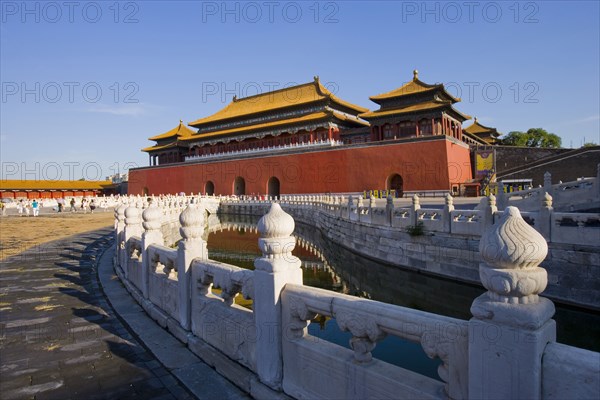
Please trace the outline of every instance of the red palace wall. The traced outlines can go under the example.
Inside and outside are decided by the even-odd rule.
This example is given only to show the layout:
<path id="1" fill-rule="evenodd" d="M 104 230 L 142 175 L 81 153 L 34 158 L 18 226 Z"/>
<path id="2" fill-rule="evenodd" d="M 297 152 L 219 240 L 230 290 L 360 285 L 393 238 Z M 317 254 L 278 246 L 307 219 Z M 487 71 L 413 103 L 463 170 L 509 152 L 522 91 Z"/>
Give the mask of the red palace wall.
<path id="1" fill-rule="evenodd" d="M 442 137 L 429 140 L 418 140 L 407 142 L 344 147 L 339 149 L 289 155 L 278 155 L 236 160 L 201 163 L 190 163 L 135 169 L 129 171 L 128 194 L 146 194 L 191 193 L 204 193 L 206 181 L 213 181 L 215 194 L 232 195 L 235 177 L 242 177 L 245 181 L 245 195 L 267 194 L 269 177 L 279 178 L 281 194 L 341 192 L 359 192 L 372 189 L 385 189 L 388 178 L 394 174 L 402 175 L 405 191 L 422 190 L 450 190 L 453 185 L 472 179 L 469 150 L 466 146 Z"/>

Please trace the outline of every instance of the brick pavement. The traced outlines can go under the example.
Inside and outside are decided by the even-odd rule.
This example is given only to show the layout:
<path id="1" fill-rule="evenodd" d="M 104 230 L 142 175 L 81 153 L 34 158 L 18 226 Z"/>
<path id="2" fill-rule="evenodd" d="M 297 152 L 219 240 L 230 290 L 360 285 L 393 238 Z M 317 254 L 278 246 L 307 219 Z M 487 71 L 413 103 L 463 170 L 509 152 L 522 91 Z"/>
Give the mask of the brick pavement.
<path id="1" fill-rule="evenodd" d="M 194 397 L 128 330 L 116 316 L 99 287 L 96 272 L 98 258 L 112 240 L 111 229 L 105 229 L 38 246 L 0 262 L 0 397 L 5 400 L 30 398 L 43 399 L 128 399 L 186 399 Z"/>

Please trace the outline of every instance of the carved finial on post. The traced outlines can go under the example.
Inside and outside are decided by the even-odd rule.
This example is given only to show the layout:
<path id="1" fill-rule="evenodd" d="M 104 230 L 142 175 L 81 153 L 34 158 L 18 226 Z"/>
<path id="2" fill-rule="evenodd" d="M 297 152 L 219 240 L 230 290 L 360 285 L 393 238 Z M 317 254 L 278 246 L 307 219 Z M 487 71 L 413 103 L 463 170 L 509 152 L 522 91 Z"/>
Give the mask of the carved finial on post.
<path id="1" fill-rule="evenodd" d="M 499 181 L 497 185 L 497 207 L 501 209 L 505 208 L 507 200 L 506 199 L 506 193 L 503 191 L 505 190 L 504 185 L 502 181 Z"/>
<path id="2" fill-rule="evenodd" d="M 412 198 L 412 203 L 413 207 L 417 210 L 420 209 L 420 199 L 418 195 L 416 194 L 414 194 Z"/>
<path id="3" fill-rule="evenodd" d="M 445 204 L 443 210 L 442 219 L 444 232 L 450 232 L 451 230 L 451 220 L 452 222 L 451 214 L 453 210 L 454 212 L 453 198 L 450 193 L 447 193 L 445 197 Z"/>
<path id="4" fill-rule="evenodd" d="M 124 235 L 125 227 L 125 212 L 127 205 L 123 203 L 116 208 L 114 212 L 115 216 L 115 237 L 117 248 L 114 259 L 117 264 L 123 270 L 127 267 L 124 265 L 125 255 L 125 248 L 124 241 L 125 233 Z"/>
<path id="5" fill-rule="evenodd" d="M 547 188 L 551 186 L 552 184 L 552 177 L 550 172 L 546 171 L 544 174 L 544 188 Z"/>
<path id="6" fill-rule="evenodd" d="M 551 173 L 547 171 L 544 174 L 543 190 L 551 195 L 553 194 L 552 182 L 552 178 Z"/>
<path id="7" fill-rule="evenodd" d="M 156 231 L 160 232 L 163 214 L 156 201 L 150 201 L 148 207 L 143 211 L 142 215 L 143 221 L 142 225 L 145 231 L 148 232 Z"/>
<path id="8" fill-rule="evenodd" d="M 141 235 L 141 220 L 140 216 L 141 212 L 136 203 L 132 203 L 124 210 L 125 222 L 125 228 L 130 234 L 128 238 L 134 235 Z"/>
<path id="9" fill-rule="evenodd" d="M 193 200 L 182 212 L 179 217 L 180 225 L 181 223 L 180 233 L 184 241 L 192 241 L 202 237 L 204 226 L 203 224 L 204 220 L 204 212 L 198 206 L 195 200 Z"/>
<path id="10" fill-rule="evenodd" d="M 180 230 L 182 239 L 178 244 L 178 249 L 176 265 L 177 265 L 178 288 L 179 292 L 179 315 L 181 326 L 185 329 L 190 329 L 191 323 L 191 265 L 193 260 L 197 258 L 207 259 L 206 243 L 202 238 L 205 229 L 204 222 L 204 209 L 198 205 L 195 199 L 192 199 L 187 206 L 179 216 L 179 220 L 181 225 Z"/>
<path id="11" fill-rule="evenodd" d="M 543 197 L 542 203 L 542 207 L 547 208 L 552 208 L 553 199 L 551 195 L 550 194 L 546 192 Z"/>
<path id="12" fill-rule="evenodd" d="M 553 208 L 552 206 L 553 198 L 549 193 L 545 192 L 542 198 L 542 202 L 538 218 L 535 225 L 537 229 L 546 241 L 551 239 L 551 234 L 552 224 L 551 224 Z"/>
<path id="13" fill-rule="evenodd" d="M 375 196 L 371 196 L 369 200 L 369 207 L 372 209 L 376 207 L 376 200 Z"/>
<path id="14" fill-rule="evenodd" d="M 282 378 L 281 330 L 282 328 L 280 295 L 287 283 L 302 284 L 302 278 L 301 261 L 291 253 L 295 246 L 295 239 L 292 235 L 295 225 L 293 218 L 282 209 L 279 204 L 273 203 L 268 212 L 258 221 L 258 229 L 260 233 L 259 247 L 263 255 L 255 260 L 254 282 L 255 294 L 253 307 L 257 331 L 256 354 L 256 365 L 258 375 L 261 381 L 273 388 L 280 389 Z M 272 335 L 264 335 L 265 326 L 276 330 Z"/>
<path id="15" fill-rule="evenodd" d="M 449 193 L 447 193 L 445 197 L 445 207 L 446 207 L 450 209 L 451 207 L 452 211 L 454 209 L 453 202 L 453 198 L 451 194 Z"/>
<path id="16" fill-rule="evenodd" d="M 475 398 L 515 398 L 514 388 L 519 388 L 518 397 L 527 398 L 541 398 L 541 359 L 547 343 L 556 340 L 556 327 L 552 317 L 555 308 L 551 300 L 538 296 L 547 286 L 547 271 L 539 266 L 546 256 L 548 249 L 545 239 L 523 220 L 518 209 L 514 207 L 508 207 L 499 221 L 482 235 L 479 248 L 483 261 L 479 269 L 482 284 L 488 291 L 473 301 L 471 309 L 474 318 L 470 320 L 469 371 L 469 396 Z M 493 340 L 489 335 L 491 330 L 495 332 Z M 488 371 L 496 371 L 492 375 Z"/>
<path id="17" fill-rule="evenodd" d="M 420 200 L 418 195 L 414 194 L 412 198 L 411 213 L 411 224 L 416 227 L 418 220 L 418 215 L 417 211 L 421 208 L 420 205 Z"/>
<path id="18" fill-rule="evenodd" d="M 539 303 L 538 294 L 544 290 L 547 284 L 547 271 L 539 266 L 546 256 L 548 251 L 547 243 L 541 235 L 523 220 L 519 211 L 516 207 L 508 207 L 499 222 L 489 230 L 485 232 L 480 241 L 479 250 L 485 263 L 480 265 L 480 276 L 483 284 L 488 290 L 488 296 L 491 301 L 496 302 L 515 304 L 528 304 Z"/>
<path id="19" fill-rule="evenodd" d="M 258 230 L 261 236 L 259 240 L 259 247 L 263 253 L 263 257 L 270 259 L 276 259 L 286 255 L 291 255 L 291 252 L 295 246 L 295 238 L 291 236 L 295 226 L 293 218 L 282 209 L 279 204 L 273 203 L 270 208 L 269 212 L 262 217 L 258 223 Z"/>
<path id="20" fill-rule="evenodd" d="M 494 215 L 497 211 L 496 201 L 496 197 L 492 194 L 481 199 L 480 206 L 480 212 L 482 216 L 482 225 L 481 223 L 482 230 L 481 232 L 482 234 L 493 225 L 494 219 Z"/>
<path id="21" fill-rule="evenodd" d="M 392 226 L 392 220 L 394 209 L 393 197 L 389 194 L 386 199 L 386 223 L 388 226 Z"/>

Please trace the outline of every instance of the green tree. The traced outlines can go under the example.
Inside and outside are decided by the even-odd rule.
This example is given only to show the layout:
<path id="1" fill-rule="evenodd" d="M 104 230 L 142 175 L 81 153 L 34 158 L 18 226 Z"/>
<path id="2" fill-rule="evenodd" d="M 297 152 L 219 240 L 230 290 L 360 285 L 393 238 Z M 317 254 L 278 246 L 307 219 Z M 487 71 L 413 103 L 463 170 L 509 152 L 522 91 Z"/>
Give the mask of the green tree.
<path id="1" fill-rule="evenodd" d="M 587 142 L 582 145 L 582 148 L 598 146 L 599 145 L 593 142 Z"/>
<path id="2" fill-rule="evenodd" d="M 513 131 L 508 133 L 502 140 L 502 145 L 529 147 L 556 148 L 561 148 L 561 139 L 557 134 L 549 133 L 545 130 L 541 128 L 530 128 L 527 132 Z"/>

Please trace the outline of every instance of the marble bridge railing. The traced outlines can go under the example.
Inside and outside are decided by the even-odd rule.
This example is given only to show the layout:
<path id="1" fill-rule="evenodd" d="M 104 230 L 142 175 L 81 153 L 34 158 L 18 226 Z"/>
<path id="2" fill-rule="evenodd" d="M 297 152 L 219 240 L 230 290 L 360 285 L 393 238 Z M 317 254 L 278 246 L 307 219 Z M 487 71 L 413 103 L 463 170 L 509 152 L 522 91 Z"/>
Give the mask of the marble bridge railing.
<path id="1" fill-rule="evenodd" d="M 537 211 L 542 203 L 545 195 L 548 194 L 553 198 L 554 208 L 563 211 L 571 211 L 577 208 L 600 208 L 600 164 L 597 164 L 597 177 L 584 178 L 574 181 L 566 182 L 552 183 L 552 176 L 550 172 L 544 173 L 544 182 L 543 186 L 524 190 L 505 193 L 501 181 L 498 192 L 498 206 L 502 208 L 509 206 L 515 206 L 522 210 Z"/>
<path id="2" fill-rule="evenodd" d="M 318 195 L 283 195 L 278 202 L 287 210 L 293 213 L 310 210 L 327 213 L 338 218 L 366 224 L 395 227 L 414 231 L 415 227 L 421 226 L 425 232 L 437 232 L 478 237 L 502 217 L 503 211 L 498 211 L 497 198 L 493 195 L 482 198 L 480 204 L 473 210 L 454 209 L 453 196 L 447 194 L 443 208 L 423 208 L 417 195 L 413 196 L 410 207 L 397 207 L 390 196 L 384 205 L 374 199 L 368 199 L 338 196 Z M 600 213 L 555 212 L 553 208 L 553 198 L 546 192 L 541 199 L 538 211 L 521 212 L 527 222 L 531 225 L 549 242 L 556 243 L 600 246 Z M 232 198 L 224 197 L 221 201 L 221 211 L 225 213 L 257 213 L 257 209 L 264 212 L 270 201 L 250 197 Z"/>
<path id="3" fill-rule="evenodd" d="M 189 201 L 178 216 L 181 240 L 176 245 L 162 235 L 162 225 L 170 223 L 163 206 L 154 200 L 144 209 L 136 203 L 122 205 L 115 210 L 115 231 L 118 245 L 114 270 L 132 295 L 152 317 L 210 365 L 256 398 L 278 398 L 283 394 L 300 399 L 430 398 L 434 399 L 525 398 L 529 399 L 592 398 L 599 392 L 600 354 L 556 343 L 553 302 L 540 296 L 547 284 L 547 272 L 538 266 L 548 251 L 545 239 L 525 222 L 516 208 L 510 206 L 482 235 L 479 248 L 484 261 L 480 266 L 481 281 L 489 291 L 473 301 L 471 321 L 461 320 L 309 287 L 303 285 L 299 259 L 291 254 L 295 246 L 293 218 L 274 202 L 258 223 L 260 256 L 255 261 L 253 271 L 210 260 L 204 237 L 206 230 L 206 201 Z M 440 359 L 439 381 L 374 358 L 371 351 L 385 336 L 395 336 L 420 344 L 429 357 Z M 334 318 L 340 329 L 351 333 L 349 349 L 309 335 L 307 325 L 318 315 Z M 236 301 L 240 296 L 251 300 L 251 305 L 241 306 Z"/>

